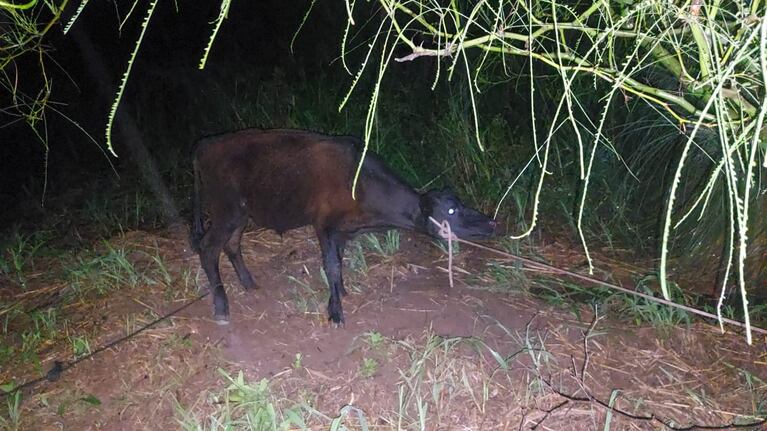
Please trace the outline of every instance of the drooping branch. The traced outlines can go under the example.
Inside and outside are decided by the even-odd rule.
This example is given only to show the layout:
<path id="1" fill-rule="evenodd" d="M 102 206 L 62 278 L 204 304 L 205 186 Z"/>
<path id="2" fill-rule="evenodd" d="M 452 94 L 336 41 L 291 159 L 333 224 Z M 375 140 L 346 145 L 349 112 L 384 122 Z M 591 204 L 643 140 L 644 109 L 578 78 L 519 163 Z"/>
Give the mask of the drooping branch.
<path id="1" fill-rule="evenodd" d="M 704 112 L 699 108 L 713 95 L 706 83 L 710 79 L 708 53 L 700 53 L 699 58 L 705 60 L 696 65 L 700 73 L 697 79 L 690 75 L 691 66 L 685 66 L 681 60 L 690 48 L 686 45 L 673 45 L 671 41 L 680 39 L 691 33 L 690 28 L 694 25 L 698 30 L 701 25 L 697 16 L 685 16 L 662 36 L 628 28 L 628 23 L 621 26 L 594 27 L 583 22 L 599 8 L 592 7 L 570 22 L 549 23 L 536 18 L 531 36 L 513 30 L 519 26 L 506 25 L 496 29 L 478 25 L 474 28 L 479 35 L 470 38 L 464 37 L 470 29 L 458 29 L 454 32 L 443 31 L 427 20 L 428 11 L 437 14 L 445 12 L 435 8 L 419 14 L 402 3 L 380 0 L 393 24 L 398 37 L 412 52 L 394 59 L 399 62 L 413 61 L 421 57 L 453 57 L 461 51 L 475 48 L 503 55 L 532 57 L 560 71 L 582 72 L 594 75 L 610 83 L 620 82 L 621 89 L 657 105 L 669 113 L 679 124 L 688 124 L 703 116 L 705 121 L 704 126 L 711 127 L 717 125 L 714 115 Z M 655 65 L 664 69 L 676 78 L 688 90 L 684 93 L 676 93 L 663 88 L 641 83 L 635 78 L 620 75 L 619 71 L 609 66 L 599 65 L 571 50 L 562 53 L 550 52 L 544 49 L 538 51 L 533 46 L 541 46 L 556 27 L 558 31 L 581 33 L 599 41 L 611 39 L 637 40 L 652 50 Z M 402 31 L 394 10 L 402 11 L 411 20 L 421 25 L 420 38 L 427 36 L 445 41 L 443 45 L 427 49 Z M 741 92 L 739 87 L 723 87 L 721 91 L 723 96 L 732 103 L 733 109 L 742 110 L 750 117 L 757 115 L 757 109 Z M 697 32 L 693 32 L 693 39 L 697 52 L 704 48 L 704 41 Z M 735 24 L 723 21 L 719 26 L 726 31 L 736 31 Z M 756 24 L 744 19 L 737 29 L 739 33 L 745 26 Z M 746 62 L 747 69 L 755 72 L 759 70 L 756 64 Z M 672 51 L 665 47 L 664 43 L 671 46 Z M 624 16 L 621 22 L 629 22 Z"/>
<path id="2" fill-rule="evenodd" d="M 393 59 L 401 64 L 425 58 L 436 59 L 435 85 L 440 76 L 441 59 L 450 59 L 446 80 L 451 80 L 459 61 L 465 65 L 477 144 L 481 148 L 475 93 L 481 92 L 478 77 L 494 59 L 503 62 L 505 74 L 510 74 L 505 58 L 515 56 L 529 62 L 531 101 L 535 99 L 534 62 L 557 71 L 559 91 L 550 96 L 552 106 L 559 106 L 546 122 L 552 126 L 543 140 L 538 140 L 535 119 L 532 132 L 537 164 L 528 163 L 523 170 L 540 168 L 528 230 L 511 238 L 528 236 L 536 227 L 540 194 L 546 175 L 546 156 L 561 119 L 575 129 L 575 136 L 596 136 L 586 164 L 584 140 L 578 138 L 577 160 L 584 184 L 577 228 L 591 269 L 591 262 L 583 230 L 582 216 L 596 149 L 603 145 L 614 148 L 604 129 L 608 112 L 628 106 L 612 102 L 616 92 L 643 102 L 658 114 L 656 121 L 674 124 L 685 142 L 667 195 L 659 264 L 660 284 L 664 299 L 670 300 L 667 267 L 672 230 L 694 210 L 722 220 L 736 236 L 728 246 L 735 274 L 728 271 L 722 286 L 726 286 L 730 277 L 737 278 L 743 304 L 747 304 L 744 273 L 749 229 L 753 231 L 754 219 L 747 216 L 750 200 L 763 199 L 762 184 L 753 180 L 760 165 L 767 169 L 767 131 L 762 121 L 767 108 L 767 23 L 762 2 L 724 4 L 716 0 L 694 0 L 680 4 L 639 1 L 630 3 L 598 1 L 574 4 L 540 0 L 458 1 L 452 0 L 377 0 L 373 18 L 387 23 L 398 46 L 410 52 Z M 679 183 L 692 159 L 688 153 L 701 150 L 716 166 L 724 167 L 725 175 L 713 175 L 696 190 L 700 198 L 676 200 Z M 712 214 L 710 205 L 714 183 L 724 184 L 731 203 L 724 214 Z M 713 154 L 701 149 L 702 129 L 708 129 L 722 151 Z M 591 120 L 595 114 L 577 99 L 592 96 L 602 107 L 598 124 Z M 577 79 L 590 78 L 594 89 L 586 97 L 572 90 Z M 517 180 L 513 181 L 498 203 L 499 207 Z M 368 49 L 378 50 L 376 33 Z M 351 94 L 362 72 L 353 78 Z M 747 340 L 751 343 L 750 326 L 747 322 Z"/>
<path id="3" fill-rule="evenodd" d="M 417 46 L 412 53 L 395 59 L 399 62 L 413 61 L 421 57 L 451 57 L 455 55 L 462 49 L 477 47 L 481 49 L 498 53 L 519 56 L 532 57 L 559 71 L 590 73 L 610 83 L 619 83 L 622 89 L 658 105 L 668 112 L 681 124 L 690 123 L 694 121 L 678 114 L 676 110 L 680 109 L 693 116 L 702 117 L 707 121 L 706 125 L 713 126 L 716 118 L 711 114 L 703 112 L 683 97 L 666 90 L 644 84 L 619 72 L 591 64 L 589 61 L 574 54 L 562 53 L 535 52 L 528 49 L 522 49 L 511 46 L 494 46 L 486 43 L 492 37 L 482 36 L 465 42 L 460 46 L 449 44 L 442 48 L 429 49 Z M 733 97 L 741 98 L 734 90 L 726 94 Z M 557 62 L 557 58 L 569 62 L 565 64 Z"/>

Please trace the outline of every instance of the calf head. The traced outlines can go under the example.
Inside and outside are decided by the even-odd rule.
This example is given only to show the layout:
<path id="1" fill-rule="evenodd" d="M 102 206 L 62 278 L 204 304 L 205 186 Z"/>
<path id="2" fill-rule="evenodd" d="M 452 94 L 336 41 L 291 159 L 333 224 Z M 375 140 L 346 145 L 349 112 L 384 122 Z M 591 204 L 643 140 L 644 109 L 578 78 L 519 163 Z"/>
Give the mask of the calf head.
<path id="1" fill-rule="evenodd" d="M 421 212 L 425 223 L 426 232 L 431 236 L 439 237 L 439 227 L 429 220 L 430 216 L 441 224 L 446 220 L 450 225 L 451 231 L 459 238 L 471 240 L 485 239 L 493 235 L 496 227 L 496 222 L 473 208 L 465 206 L 455 194 L 447 188 L 440 190 L 432 190 L 422 195 L 420 201 Z"/>

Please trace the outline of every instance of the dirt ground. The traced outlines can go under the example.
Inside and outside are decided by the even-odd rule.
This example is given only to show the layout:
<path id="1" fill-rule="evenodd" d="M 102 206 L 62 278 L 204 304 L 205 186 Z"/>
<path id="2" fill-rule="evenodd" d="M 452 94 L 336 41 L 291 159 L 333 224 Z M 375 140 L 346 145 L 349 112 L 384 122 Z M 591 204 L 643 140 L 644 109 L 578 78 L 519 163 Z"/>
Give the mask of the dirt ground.
<path id="1" fill-rule="evenodd" d="M 755 423 L 767 413 L 767 350 L 763 336 L 749 347 L 740 333 L 720 333 L 717 326 L 698 320 L 689 326 L 658 330 L 585 305 L 563 307 L 530 295 L 530 283 L 543 274 L 517 270 L 515 278 L 497 276 L 498 268 L 515 264 L 464 246 L 454 260 L 455 287 L 449 288 L 445 253 L 424 237 L 402 233 L 400 250 L 391 257 L 366 251 L 362 270 L 347 253 L 345 276 L 349 295 L 344 298 L 345 328 L 329 326 L 325 312 L 327 293 L 321 276 L 318 245 L 310 229 L 301 229 L 280 236 L 264 231 L 247 232 L 243 242 L 244 257 L 261 289 L 244 292 L 225 257 L 221 265 L 231 304 L 231 324 L 219 327 L 212 319 L 211 297 L 205 297 L 169 319 L 66 370 L 56 382 L 44 381 L 25 391 L 21 412 L 21 430 L 151 430 L 184 429 L 214 429 L 237 414 L 235 390 L 238 373 L 251 386 L 268 379 L 268 405 L 283 419 L 297 412 L 310 429 L 329 429 L 336 418 L 336 429 L 516 430 L 644 430 Z M 188 251 L 183 237 L 134 231 L 116 240 L 135 249 L 158 251 L 174 281 L 169 285 L 147 283 L 74 305 L 67 309 L 70 333 L 87 333 L 93 350 L 134 330 L 197 297 L 196 286 L 207 286 L 196 256 Z M 40 367 L 22 364 L 1 370 L 0 382 L 23 382 L 44 375 L 56 359 L 68 364 L 74 359 L 65 342 L 53 342 L 42 351 Z M 553 243 L 539 249 L 539 258 L 577 265 L 567 247 Z M 642 276 L 622 267 L 624 279 Z M 151 265 L 136 252 L 136 265 Z M 598 267 L 616 274 L 603 259 Z M 248 429 L 239 422 L 234 429 Z"/>

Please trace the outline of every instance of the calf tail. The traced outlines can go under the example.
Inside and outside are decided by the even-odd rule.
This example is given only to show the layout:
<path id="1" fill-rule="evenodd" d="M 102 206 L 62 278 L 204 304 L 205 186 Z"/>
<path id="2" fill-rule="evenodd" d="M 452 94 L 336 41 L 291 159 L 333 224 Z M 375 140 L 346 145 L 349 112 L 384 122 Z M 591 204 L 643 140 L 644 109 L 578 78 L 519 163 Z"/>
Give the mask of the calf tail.
<path id="1" fill-rule="evenodd" d="M 201 240 L 204 235 L 203 219 L 202 212 L 200 194 L 201 182 L 197 157 L 195 156 L 193 159 L 194 185 L 192 198 L 193 212 L 192 228 L 190 232 L 190 244 L 193 250 L 195 250 L 198 254 L 200 251 L 200 244 Z"/>

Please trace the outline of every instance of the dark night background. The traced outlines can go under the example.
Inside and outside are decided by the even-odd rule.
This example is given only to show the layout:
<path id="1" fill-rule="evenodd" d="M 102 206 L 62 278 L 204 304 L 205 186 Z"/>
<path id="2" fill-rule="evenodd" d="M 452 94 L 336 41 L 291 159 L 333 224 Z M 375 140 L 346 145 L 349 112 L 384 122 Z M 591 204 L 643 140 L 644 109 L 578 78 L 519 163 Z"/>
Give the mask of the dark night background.
<path id="1" fill-rule="evenodd" d="M 222 99 L 238 99 L 237 103 L 256 103 L 248 92 L 279 74 L 277 86 L 304 86 L 313 80 L 350 81 L 337 62 L 330 64 L 337 56 L 344 20 L 332 2 L 318 2 L 290 53 L 289 43 L 307 8 L 308 2 L 263 1 L 251 2 L 234 1 L 217 37 L 204 70 L 196 68 L 213 28 L 210 24 L 220 12 L 218 2 L 178 2 L 159 2 L 134 65 L 117 116 L 127 113 L 134 116 L 141 130 L 144 144 L 162 164 L 169 152 L 184 158 L 183 152 L 199 137 L 246 126 L 281 127 L 285 124 L 235 124 L 233 105 Z M 41 134 L 47 134 L 50 151 L 46 162 L 44 146 L 25 122 L 10 115 L 3 116 L 1 153 L 3 218 L 4 223 L 29 222 L 30 210 L 39 215 L 39 203 L 44 199 L 48 208 L 65 192 L 87 188 L 97 182 L 124 184 L 136 179 L 129 153 L 114 131 L 112 138 L 119 158 L 105 156 L 105 132 L 109 110 L 139 33 L 146 6 L 140 3 L 120 32 L 119 25 L 130 7 L 129 3 L 116 5 L 107 1 L 89 3 L 67 36 L 60 30 L 70 17 L 65 16 L 46 42 L 51 47 L 45 69 L 52 85 L 51 107 L 59 112 L 47 111 L 45 121 L 35 124 Z M 10 72 L 19 74 L 20 90 L 35 94 L 42 83 L 36 58 L 29 56 L 22 59 Z M 75 36 L 77 32 L 91 40 L 99 60 L 104 63 L 109 76 L 95 76 Z M 96 140 L 97 144 L 86 137 L 72 122 L 77 123 Z M 335 94 L 327 99 L 337 105 L 341 95 Z M 269 103 L 288 105 L 287 98 Z M 46 169 L 48 180 L 45 196 L 43 190 Z M 9 103 L 7 92 L 2 101 L 6 107 Z M 114 164 L 120 180 L 109 164 Z M 351 111 L 363 109 L 352 105 Z M 352 134 L 359 130 L 343 130 Z"/>

